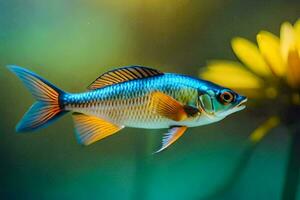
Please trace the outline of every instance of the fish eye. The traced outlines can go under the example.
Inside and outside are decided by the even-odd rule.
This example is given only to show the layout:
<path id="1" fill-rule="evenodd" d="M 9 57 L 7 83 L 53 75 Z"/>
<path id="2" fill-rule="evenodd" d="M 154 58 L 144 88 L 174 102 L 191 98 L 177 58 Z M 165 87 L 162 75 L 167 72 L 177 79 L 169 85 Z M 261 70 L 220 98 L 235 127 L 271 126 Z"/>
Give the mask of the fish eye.
<path id="1" fill-rule="evenodd" d="M 225 91 L 220 94 L 220 99 L 221 103 L 223 103 L 225 105 L 231 103 L 234 99 L 234 95 L 228 91 Z"/>

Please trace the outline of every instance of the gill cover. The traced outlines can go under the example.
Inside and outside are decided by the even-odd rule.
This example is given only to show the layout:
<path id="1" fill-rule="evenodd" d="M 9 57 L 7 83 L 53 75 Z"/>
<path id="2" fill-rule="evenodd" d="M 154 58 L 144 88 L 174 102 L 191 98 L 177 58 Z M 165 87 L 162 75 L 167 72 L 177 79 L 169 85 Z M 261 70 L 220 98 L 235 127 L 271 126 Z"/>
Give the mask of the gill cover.
<path id="1" fill-rule="evenodd" d="M 214 112 L 214 107 L 212 97 L 208 94 L 202 94 L 204 95 L 200 95 L 200 97 L 199 97 L 201 105 L 203 109 L 206 113 L 211 114 Z"/>

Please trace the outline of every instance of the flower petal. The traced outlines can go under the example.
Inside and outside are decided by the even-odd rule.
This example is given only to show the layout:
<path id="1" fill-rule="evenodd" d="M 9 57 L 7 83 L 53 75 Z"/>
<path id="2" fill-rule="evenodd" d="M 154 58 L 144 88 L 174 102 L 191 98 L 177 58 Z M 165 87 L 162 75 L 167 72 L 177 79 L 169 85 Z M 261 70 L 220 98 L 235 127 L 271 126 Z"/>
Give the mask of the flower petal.
<path id="1" fill-rule="evenodd" d="M 296 48 L 296 37 L 294 29 L 292 25 L 288 22 L 284 22 L 281 26 L 280 33 L 280 45 L 282 57 L 285 64 L 287 64 L 288 55 L 290 50 L 293 50 L 293 52 Z"/>
<path id="2" fill-rule="evenodd" d="M 271 117 L 257 128 L 250 134 L 249 138 L 253 143 L 257 143 L 257 142 L 261 141 L 261 140 L 270 130 L 279 125 L 280 121 L 279 117 L 277 116 L 273 116 Z"/>
<path id="3" fill-rule="evenodd" d="M 296 88 L 300 88 L 300 57 L 297 50 L 295 48 L 294 50 L 290 50 L 288 54 L 287 62 L 288 66 L 287 73 L 287 81 L 291 87 Z"/>
<path id="4" fill-rule="evenodd" d="M 297 45 L 298 53 L 300 56 L 300 19 L 298 19 L 294 26 L 295 31 L 296 35 Z"/>
<path id="5" fill-rule="evenodd" d="M 250 72 L 248 71 L 242 66 L 238 63 L 230 61 L 213 61 L 215 62 L 210 62 L 206 68 L 206 71 L 203 72 L 199 75 L 204 78 L 211 81 L 226 87 L 232 88 L 245 89 L 257 89 L 261 88 L 263 84 L 262 80 Z"/>
<path id="6" fill-rule="evenodd" d="M 270 69 L 264 60 L 264 59 L 259 50 L 255 44 L 246 39 L 237 37 L 232 40 L 232 47 L 234 52 L 240 60 L 248 66 L 251 70 L 257 74 L 262 76 L 266 76 L 271 75 L 271 73 Z"/>
<path id="7" fill-rule="evenodd" d="M 298 41 L 296 30 L 297 32 L 296 27 L 300 25 L 295 24 L 295 30 L 294 28 L 290 23 L 286 22 L 282 24 L 280 33 L 281 51 L 284 62 L 286 64 L 287 68 L 287 81 L 290 86 L 294 88 L 300 88 L 300 59 L 299 52 L 297 48 L 298 44 L 297 45 Z"/>
<path id="8" fill-rule="evenodd" d="M 275 75 L 280 76 L 284 76 L 286 71 L 286 68 L 283 62 L 280 52 L 279 38 L 276 36 L 266 31 L 261 31 L 257 36 L 257 40 L 259 48 L 265 60 L 270 67 L 271 70 Z"/>

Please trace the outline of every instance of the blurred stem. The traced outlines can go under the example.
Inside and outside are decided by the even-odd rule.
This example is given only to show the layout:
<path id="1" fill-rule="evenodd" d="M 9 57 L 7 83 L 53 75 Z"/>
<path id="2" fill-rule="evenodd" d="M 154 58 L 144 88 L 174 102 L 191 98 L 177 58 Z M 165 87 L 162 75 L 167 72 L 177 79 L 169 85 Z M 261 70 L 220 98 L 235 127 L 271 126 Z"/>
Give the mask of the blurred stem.
<path id="1" fill-rule="evenodd" d="M 146 160 L 145 156 L 147 152 L 146 148 L 144 147 L 146 143 L 144 141 L 136 140 L 136 150 L 136 168 L 135 173 L 134 194 L 133 199 L 134 199 L 138 200 L 143 199 L 143 195 L 145 195 L 147 191 L 147 185 Z"/>
<path id="2" fill-rule="evenodd" d="M 252 154 L 253 154 L 253 152 L 258 143 L 249 142 L 239 161 L 238 162 L 238 163 L 233 170 L 232 173 L 224 183 L 216 190 L 211 194 L 202 199 L 203 200 L 210 200 L 221 199 L 234 185 L 239 179 L 243 173 L 248 164 Z"/>
<path id="3" fill-rule="evenodd" d="M 134 188 L 134 194 L 132 199 L 137 200 L 147 199 L 148 185 L 150 175 L 151 176 L 149 167 L 153 150 L 152 148 L 155 139 L 154 134 L 147 130 L 146 135 L 146 136 L 142 142 L 140 137 L 139 136 L 136 140 L 136 172 Z"/>
<path id="4" fill-rule="evenodd" d="M 300 153 L 300 129 L 299 125 L 297 126 L 291 134 L 291 144 L 289 154 L 287 169 L 285 178 L 286 177 L 283 189 L 282 200 L 295 200 L 296 198 L 298 186 L 299 178 L 300 163 L 299 159 Z"/>
<path id="5" fill-rule="evenodd" d="M 215 191 L 211 194 L 204 198 L 206 200 L 219 199 L 223 197 L 225 193 L 229 191 L 240 178 L 248 164 L 251 157 L 253 153 L 257 146 L 267 134 L 271 132 L 271 130 L 278 126 L 280 122 L 280 120 L 278 116 L 271 116 L 271 117 L 259 126 L 250 134 L 249 139 L 246 144 L 246 148 L 242 154 L 240 159 L 227 180 Z"/>

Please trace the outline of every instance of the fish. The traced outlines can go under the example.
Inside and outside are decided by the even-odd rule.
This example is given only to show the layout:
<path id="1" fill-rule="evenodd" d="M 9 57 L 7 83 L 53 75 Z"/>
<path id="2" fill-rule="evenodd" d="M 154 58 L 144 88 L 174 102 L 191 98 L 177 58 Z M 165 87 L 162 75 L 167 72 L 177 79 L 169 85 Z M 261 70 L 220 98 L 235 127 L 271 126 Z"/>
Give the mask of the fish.
<path id="1" fill-rule="evenodd" d="M 70 111 L 72 113 L 75 129 L 75 134 L 79 143 L 84 145 L 88 145 L 119 132 L 125 127 L 129 127 L 147 129 L 169 129 L 163 136 L 161 146 L 155 153 L 163 151 L 181 137 L 189 127 L 196 127 L 220 121 L 230 114 L 240 111 L 244 109 L 247 98 L 228 88 L 223 87 L 208 81 L 186 75 L 173 73 L 165 73 L 149 67 L 139 66 L 130 66 L 113 69 L 101 75 L 87 87 L 87 91 L 80 93 L 69 93 L 62 90 L 40 76 L 24 68 L 14 65 L 8 65 L 8 69 L 12 72 L 20 79 L 36 100 L 16 126 L 16 132 L 27 132 L 37 130 L 50 124 Z"/>

